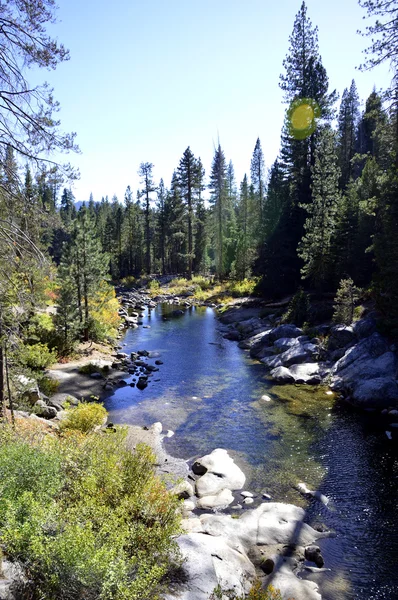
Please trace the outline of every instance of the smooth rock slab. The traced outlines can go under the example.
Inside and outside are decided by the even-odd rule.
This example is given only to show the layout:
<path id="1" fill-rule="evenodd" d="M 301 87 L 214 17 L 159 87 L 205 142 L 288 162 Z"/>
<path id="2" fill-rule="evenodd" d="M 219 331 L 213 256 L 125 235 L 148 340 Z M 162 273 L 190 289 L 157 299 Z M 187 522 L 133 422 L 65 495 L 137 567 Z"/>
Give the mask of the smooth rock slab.
<path id="1" fill-rule="evenodd" d="M 229 455 L 225 449 L 215 449 L 213 452 L 199 459 L 195 462 L 196 470 L 192 469 L 198 474 L 200 469 L 207 475 L 212 475 L 212 477 L 207 477 L 203 482 L 204 476 L 199 479 L 196 484 L 197 492 L 199 496 L 208 495 L 213 490 L 216 492 L 224 488 L 231 490 L 238 490 L 243 488 L 246 478 L 244 474 Z"/>
<path id="2" fill-rule="evenodd" d="M 223 489 L 215 494 L 200 497 L 197 501 L 197 508 L 204 509 L 220 509 L 228 507 L 234 500 L 231 490 L 227 489 Z"/>
<path id="3" fill-rule="evenodd" d="M 177 541 L 185 561 L 182 567 L 187 577 L 187 583 L 182 584 L 176 594 L 167 594 L 164 600 L 172 600 L 176 598 L 180 600 L 207 600 L 217 586 L 221 584 L 224 589 L 234 589 L 237 595 L 242 595 L 248 593 L 255 575 L 254 566 L 248 558 L 237 550 L 230 547 L 225 539 L 197 533 L 191 533 L 179 537 Z"/>

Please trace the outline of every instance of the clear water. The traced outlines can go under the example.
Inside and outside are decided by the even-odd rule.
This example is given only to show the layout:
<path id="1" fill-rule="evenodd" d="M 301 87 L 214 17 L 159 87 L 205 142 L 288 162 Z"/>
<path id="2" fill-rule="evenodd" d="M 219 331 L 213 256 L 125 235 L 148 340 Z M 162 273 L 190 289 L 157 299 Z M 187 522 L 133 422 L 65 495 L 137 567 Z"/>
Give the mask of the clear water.
<path id="1" fill-rule="evenodd" d="M 385 436 L 383 423 L 371 415 L 365 415 L 337 406 L 324 389 L 301 386 L 272 386 L 266 377 L 264 366 L 251 360 L 235 343 L 222 338 L 214 312 L 208 308 L 190 308 L 181 316 L 172 316 L 173 307 L 164 305 L 151 312 L 145 311 L 144 324 L 151 326 L 128 331 L 123 341 L 126 353 L 143 349 L 161 354 L 148 360 L 151 365 L 159 357 L 163 362 L 144 391 L 129 387 L 120 388 L 106 401 L 112 422 L 148 425 L 160 420 L 164 428 L 173 430 L 176 435 L 165 442 L 168 453 L 190 460 L 219 447 L 228 449 L 247 475 L 246 489 L 259 493 L 265 490 L 276 501 L 286 501 L 305 506 L 309 523 L 322 523 L 335 531 L 336 537 L 320 541 L 326 566 L 332 571 L 308 576 L 318 582 L 325 600 L 394 600 L 398 598 L 398 514 L 397 510 L 398 456 L 397 445 Z M 307 504 L 293 486 L 304 481 L 310 489 L 318 489 L 331 500 L 327 508 L 315 499 Z M 272 398 L 270 402 L 260 399 L 265 393 Z"/>

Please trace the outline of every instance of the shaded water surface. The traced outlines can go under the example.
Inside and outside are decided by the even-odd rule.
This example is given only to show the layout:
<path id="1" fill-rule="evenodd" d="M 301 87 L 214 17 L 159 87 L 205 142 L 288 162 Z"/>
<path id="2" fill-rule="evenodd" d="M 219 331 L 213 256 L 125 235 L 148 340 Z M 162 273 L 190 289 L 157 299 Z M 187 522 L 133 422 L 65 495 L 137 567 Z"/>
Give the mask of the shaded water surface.
<path id="1" fill-rule="evenodd" d="M 332 571 L 309 577 L 319 582 L 324 600 L 396 600 L 398 596 L 398 513 L 397 509 L 398 459 L 397 446 L 385 437 L 383 425 L 371 415 L 364 415 L 334 405 L 334 399 L 326 394 L 326 390 L 301 386 L 273 386 L 267 381 L 263 365 L 253 361 L 235 343 L 221 338 L 213 310 L 206 308 L 188 308 L 183 315 L 172 316 L 176 307 L 158 306 L 155 311 L 145 312 L 144 324 L 151 327 L 129 330 L 124 339 L 126 353 L 143 349 L 156 353 L 148 362 L 152 365 L 158 357 L 163 363 L 150 379 L 148 387 L 143 391 L 129 387 L 119 388 L 106 402 L 113 422 L 147 425 L 160 420 L 165 428 L 173 430 L 176 436 L 166 440 L 166 448 L 170 454 L 187 459 L 208 453 L 219 446 L 228 449 L 247 475 L 246 489 L 259 493 L 266 491 L 276 501 L 287 501 L 307 507 L 307 522 L 325 525 L 336 532 L 336 537 L 320 541 L 326 565 Z M 330 499 L 328 508 L 313 500 L 308 506 L 293 486 L 304 481 L 310 489 L 318 489 Z M 270 401 L 261 398 L 268 394 Z"/>

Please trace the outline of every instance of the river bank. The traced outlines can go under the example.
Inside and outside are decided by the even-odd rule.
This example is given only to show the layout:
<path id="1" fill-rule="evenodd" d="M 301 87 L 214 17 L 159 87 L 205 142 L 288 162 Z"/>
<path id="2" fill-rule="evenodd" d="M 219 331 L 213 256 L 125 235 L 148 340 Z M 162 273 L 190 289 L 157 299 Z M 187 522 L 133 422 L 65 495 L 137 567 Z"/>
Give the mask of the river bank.
<path id="1" fill-rule="evenodd" d="M 357 571 L 357 580 L 364 580 L 363 566 L 371 564 L 378 573 L 380 568 L 377 551 L 378 539 L 375 529 L 383 531 L 383 550 L 379 549 L 380 557 L 386 552 L 385 545 L 389 546 L 388 534 L 382 524 L 390 512 L 384 505 L 391 495 L 380 475 L 391 462 L 388 457 L 380 456 L 375 445 L 363 452 L 369 445 L 368 433 L 362 428 L 360 416 L 342 410 L 337 412 L 332 408 L 335 395 L 327 396 L 323 387 L 315 394 L 316 386 L 270 386 L 265 377 L 267 370 L 260 362 L 248 357 L 249 353 L 239 349 L 236 343 L 223 339 L 216 331 L 218 326 L 213 310 L 163 305 L 154 310 L 153 305 L 143 313 L 142 324 L 132 330 L 128 329 L 122 344 L 128 344 L 114 351 L 126 354 L 115 362 L 131 361 L 131 353 L 139 350 L 158 351 L 164 364 L 148 378 L 148 387 L 141 391 L 130 387 L 134 376 L 124 370 L 127 385 L 115 386 L 107 404 L 114 422 L 144 424 L 151 430 L 151 424 L 159 418 L 176 432 L 176 436 L 164 439 L 168 452 L 184 458 L 191 456 L 201 457 L 218 447 L 232 449 L 231 455 L 246 475 L 245 491 L 253 493 L 253 504 L 246 506 L 239 491 L 233 492 L 234 501 L 227 509 L 223 509 L 223 515 L 237 521 L 232 515 L 243 515 L 263 504 L 262 490 L 286 504 L 300 504 L 300 494 L 292 490 L 284 502 L 286 490 L 301 482 L 331 498 L 331 511 L 315 498 L 306 511 L 306 523 L 316 527 L 316 523 L 323 522 L 337 531 L 338 539 L 322 539 L 319 544 L 325 557 L 325 566 L 332 569 L 330 575 L 321 571 L 311 575 L 317 579 L 329 578 L 330 589 L 324 598 L 344 600 L 360 597 L 336 589 L 344 584 L 339 575 L 348 562 L 350 571 Z M 364 533 L 356 523 L 362 512 L 371 510 L 372 518 Z M 293 404 L 278 400 L 288 392 L 295 395 Z M 322 468 L 325 454 L 334 456 L 333 462 Z M 348 447 L 351 458 L 348 465 L 343 457 Z M 250 465 L 243 458 L 242 452 L 251 453 Z M 152 364 L 156 358 L 141 357 L 142 362 Z M 375 497 L 379 495 L 375 488 L 385 490 L 376 504 Z M 312 448 L 315 432 L 321 441 Z M 380 464 L 376 472 L 370 470 L 373 463 Z M 201 518 L 201 509 L 195 509 L 195 518 Z M 347 510 L 351 521 L 348 526 L 344 514 Z M 242 509 L 230 509 L 236 504 L 242 504 Z M 280 485 L 277 480 L 282 476 L 287 479 Z M 366 539 L 368 530 L 373 532 L 370 540 Z M 321 587 L 323 595 L 326 586 L 324 580 Z M 100 381 L 103 386 L 107 378 L 102 376 Z M 261 400 L 265 393 L 270 398 Z M 242 361 L 248 366 L 242 370 Z M 350 497 L 356 500 L 352 507 Z M 358 480 L 358 472 L 364 473 Z"/>

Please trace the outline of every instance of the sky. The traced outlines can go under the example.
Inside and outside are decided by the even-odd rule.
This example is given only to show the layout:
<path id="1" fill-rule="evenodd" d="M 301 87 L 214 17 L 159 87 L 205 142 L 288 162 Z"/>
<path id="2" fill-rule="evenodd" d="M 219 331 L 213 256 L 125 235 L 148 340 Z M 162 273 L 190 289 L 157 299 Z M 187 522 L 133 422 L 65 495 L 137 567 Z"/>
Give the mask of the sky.
<path id="1" fill-rule="evenodd" d="M 185 149 L 190 146 L 195 156 L 200 156 L 208 177 L 216 144 L 220 141 L 228 162 L 232 159 L 238 184 L 250 169 L 250 162 L 256 139 L 260 137 L 267 169 L 271 166 L 279 151 L 281 130 L 286 108 L 278 85 L 283 60 L 287 53 L 295 16 L 300 8 L 301 0 L 111 0 L 58 0 L 57 22 L 48 31 L 70 50 L 70 60 L 59 65 L 55 71 L 32 72 L 34 84 L 48 80 L 61 107 L 59 117 L 64 131 L 76 131 L 81 154 L 67 157 L 80 171 L 80 179 L 71 187 L 77 201 L 87 200 L 91 192 L 97 202 L 104 196 L 123 198 L 128 184 L 135 192 L 140 186 L 137 172 L 141 162 L 151 162 L 156 184 L 162 177 L 167 187 Z M 386 88 L 391 78 L 387 65 L 365 73 L 355 70 L 364 60 L 363 50 L 370 41 L 355 33 L 373 21 L 362 20 L 366 13 L 355 0 L 307 0 L 308 17 L 319 29 L 319 49 L 330 81 L 330 90 L 336 89 L 341 94 L 354 77 L 363 104 L 373 88 Z"/>

